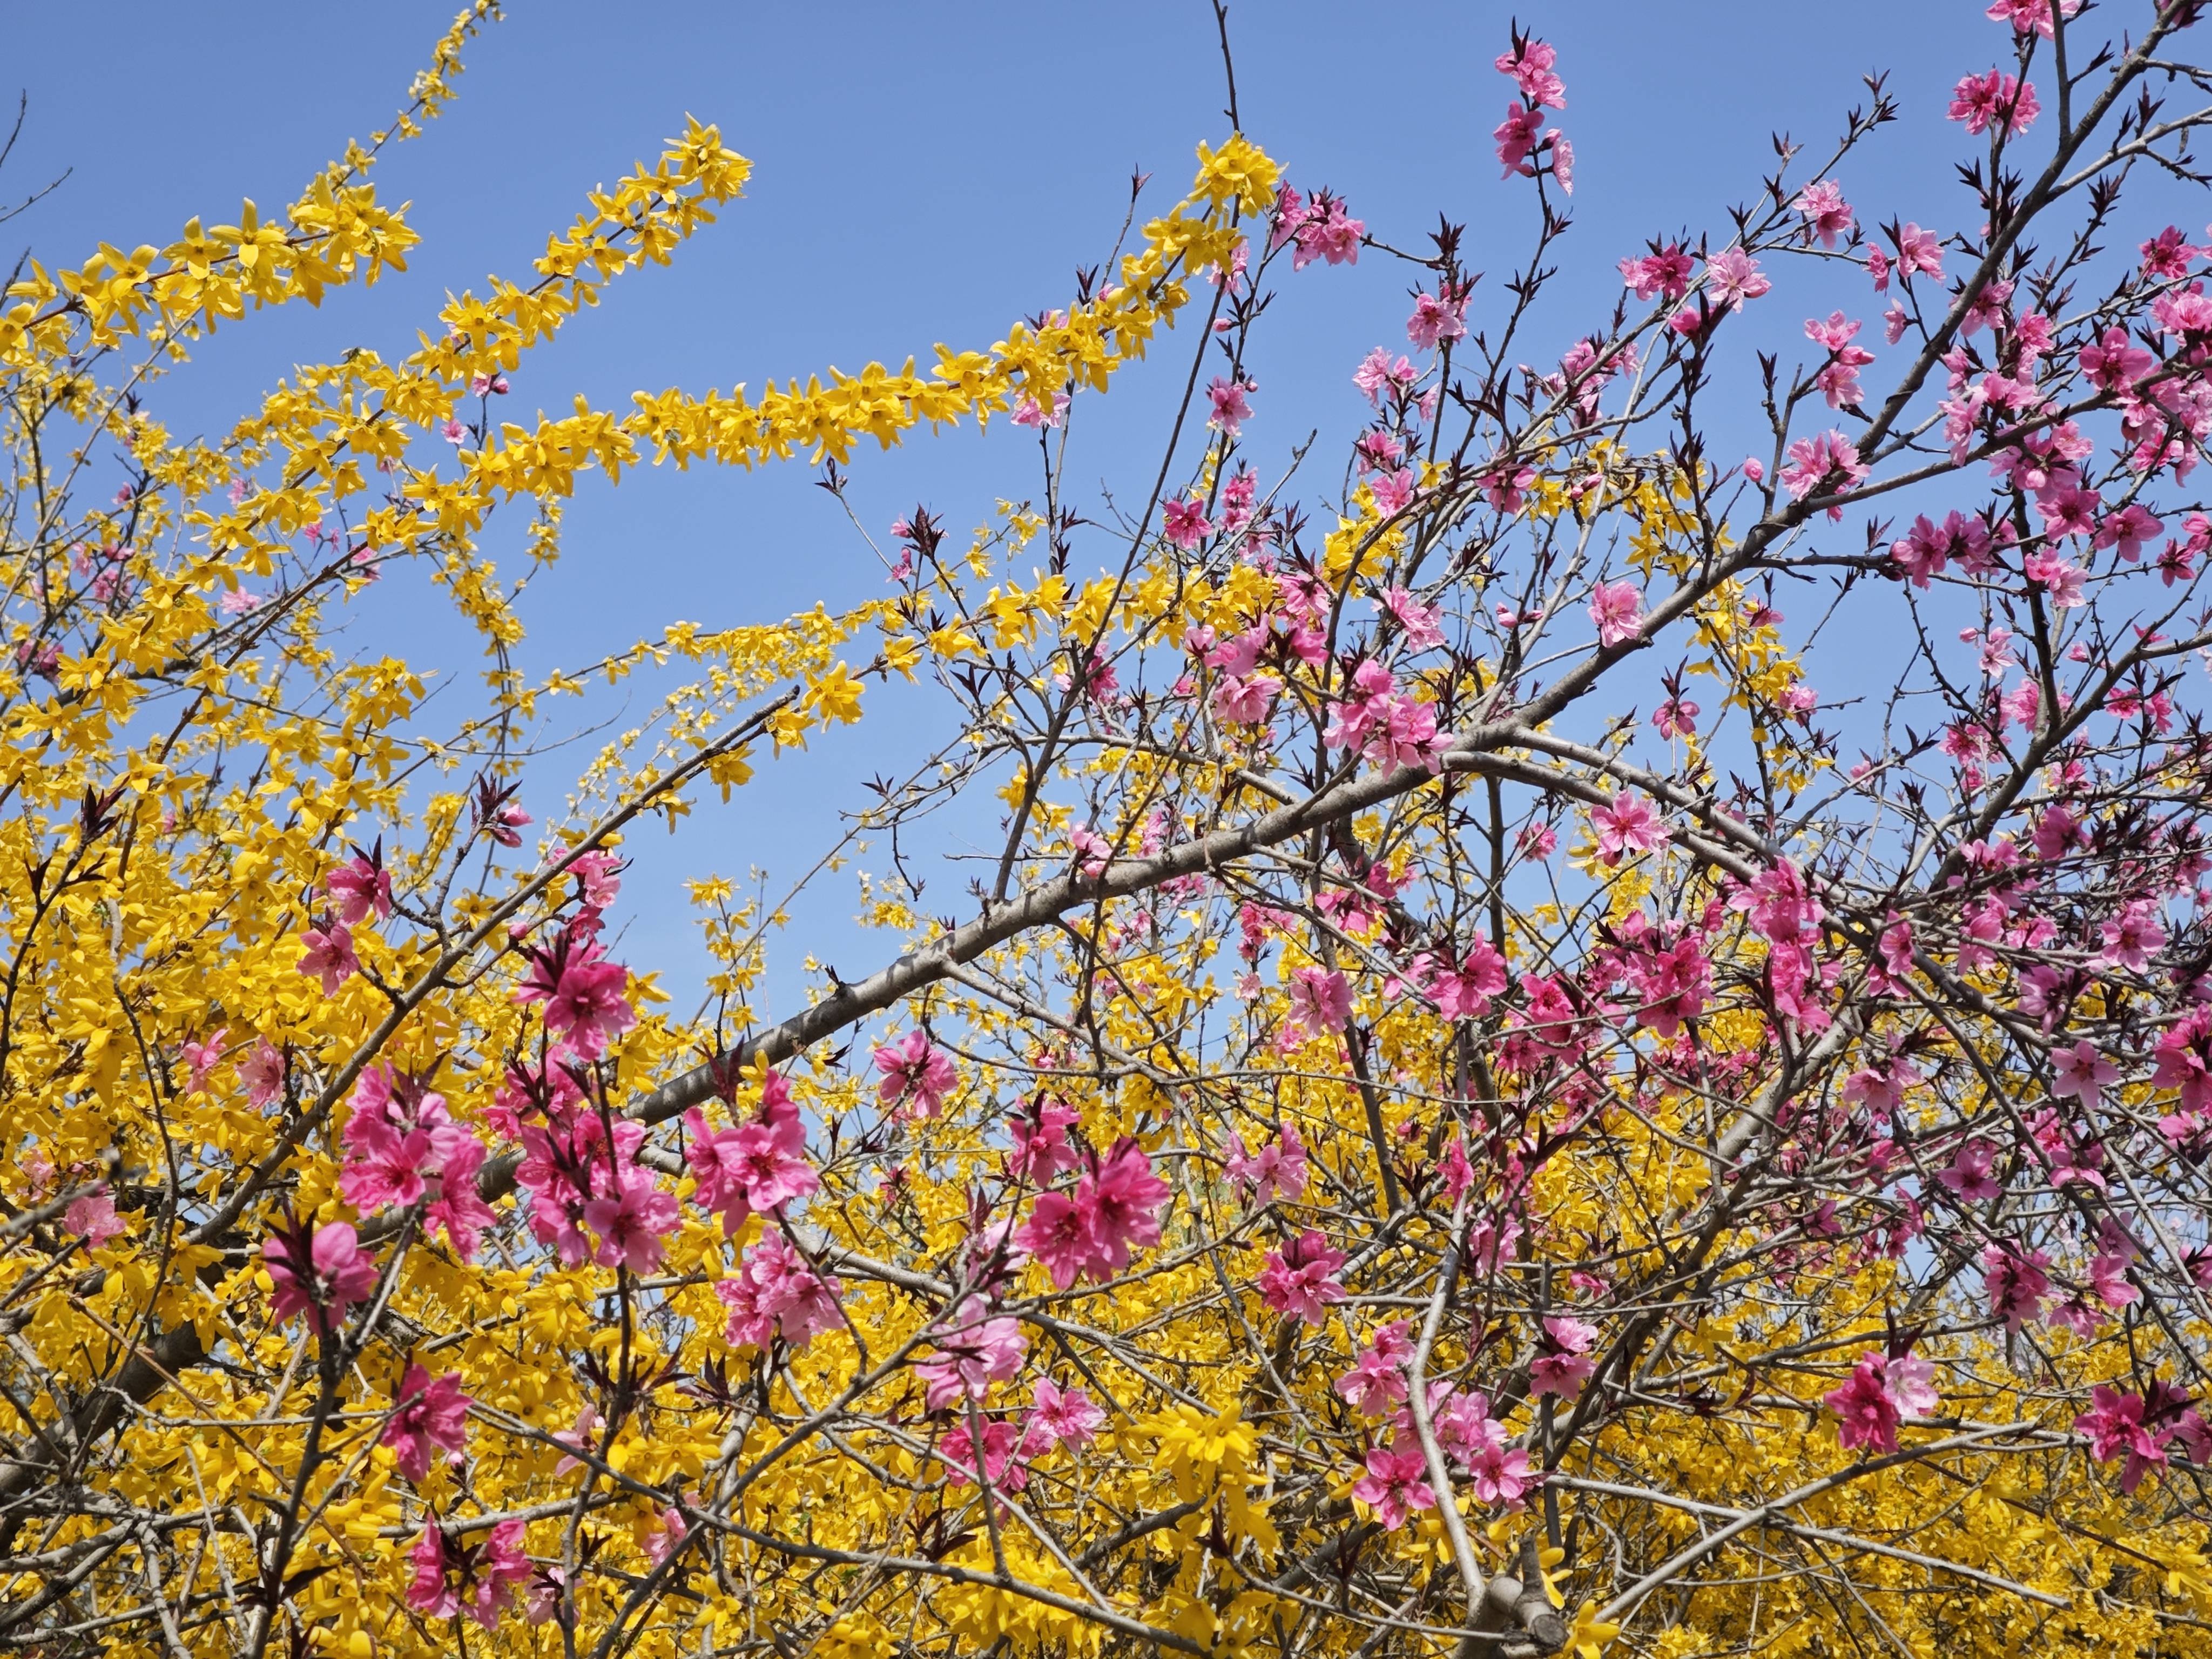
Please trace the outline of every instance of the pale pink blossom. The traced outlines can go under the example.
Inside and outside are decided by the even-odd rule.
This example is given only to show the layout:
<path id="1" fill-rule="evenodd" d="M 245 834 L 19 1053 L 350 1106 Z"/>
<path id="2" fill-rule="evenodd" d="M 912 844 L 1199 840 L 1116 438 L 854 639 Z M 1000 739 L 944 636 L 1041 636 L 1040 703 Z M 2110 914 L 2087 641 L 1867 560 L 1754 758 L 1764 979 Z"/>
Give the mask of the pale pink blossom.
<path id="1" fill-rule="evenodd" d="M 1635 639 L 1642 624 L 1641 595 L 1632 583 L 1623 581 L 1599 584 L 1594 588 L 1588 611 L 1598 629 L 1601 647 L 1609 647 Z"/>

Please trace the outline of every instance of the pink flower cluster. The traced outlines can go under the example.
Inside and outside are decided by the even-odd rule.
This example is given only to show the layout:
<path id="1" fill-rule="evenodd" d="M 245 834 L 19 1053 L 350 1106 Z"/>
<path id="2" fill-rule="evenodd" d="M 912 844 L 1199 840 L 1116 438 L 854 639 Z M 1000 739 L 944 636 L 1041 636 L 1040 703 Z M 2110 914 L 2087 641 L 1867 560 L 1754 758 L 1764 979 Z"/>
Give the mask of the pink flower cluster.
<path id="1" fill-rule="evenodd" d="M 374 1258 L 361 1249 L 356 1229 L 347 1222 L 332 1222 L 309 1231 L 304 1224 L 277 1224 L 263 1246 L 264 1263 L 273 1284 L 272 1314 L 282 1322 L 305 1312 L 317 1332 L 329 1334 L 347 1308 L 367 1298 L 377 1284 L 378 1272 Z"/>
<path id="2" fill-rule="evenodd" d="M 1863 1447 L 1882 1452 L 1897 1450 L 1896 1429 L 1904 1417 L 1928 1417 L 1936 1409 L 1940 1399 L 1932 1383 L 1933 1366 L 1929 1362 L 1908 1357 L 1869 1352 L 1861 1356 L 1845 1382 L 1822 1398 L 1839 1419 L 1838 1439 L 1844 1448 Z"/>
<path id="3" fill-rule="evenodd" d="M 1347 1259 L 1344 1253 L 1330 1247 L 1322 1233 L 1310 1229 L 1282 1248 L 1268 1251 L 1258 1282 L 1259 1291 L 1268 1306 L 1278 1313 L 1294 1316 L 1308 1325 L 1318 1326 L 1325 1322 L 1327 1307 L 1344 1299 L 1345 1292 L 1337 1276 Z"/>
<path id="4" fill-rule="evenodd" d="M 636 1016 L 627 995 L 628 969 L 606 957 L 597 939 L 598 913 L 587 909 L 577 921 L 562 930 L 549 946 L 525 948 L 530 971 L 514 995 L 518 1002 L 544 1004 L 543 1021 L 548 1035 L 556 1039 L 555 1050 L 586 1061 L 605 1054 L 610 1040 L 635 1025 Z"/>
<path id="5" fill-rule="evenodd" d="M 1549 154 L 1551 171 L 1565 192 L 1572 193 L 1573 149 L 1559 128 L 1545 129 L 1545 106 L 1565 107 L 1564 84 L 1556 71 L 1557 50 L 1546 42 L 1522 36 L 1516 31 L 1509 51 L 1495 60 L 1496 69 L 1515 82 L 1522 101 L 1509 105 L 1504 121 L 1492 133 L 1504 177 L 1536 175 L 1538 169 L 1532 158 Z"/>
<path id="6" fill-rule="evenodd" d="M 957 1073 L 949 1054 L 933 1042 L 926 1031 L 917 1029 L 874 1051 L 872 1062 L 883 1077 L 878 1091 L 879 1105 L 903 1121 L 933 1119 L 942 1112 L 945 1098 L 957 1083 Z"/>
<path id="7" fill-rule="evenodd" d="M 1304 1195 L 1309 1177 L 1307 1151 L 1294 1125 L 1285 1123 L 1277 1140 L 1249 1153 L 1242 1137 L 1232 1132 L 1228 1138 L 1224 1170 L 1229 1178 L 1256 1203 L 1266 1204 L 1279 1198 L 1295 1201 Z"/>
<path id="8" fill-rule="evenodd" d="M 501 1522 L 489 1528 L 483 1543 L 470 1548 L 449 1539 L 435 1519 L 430 1520 L 410 1554 L 415 1572 L 405 1596 L 410 1607 L 428 1618 L 443 1620 L 464 1612 L 486 1631 L 494 1628 L 517 1588 L 529 1580 L 532 1571 L 520 1547 L 527 1523 L 517 1518 Z"/>
<path id="9" fill-rule="evenodd" d="M 1170 1197 L 1170 1186 L 1155 1173 L 1143 1148 L 1133 1139 L 1124 1139 L 1103 1160 L 1092 1156 L 1072 1194 L 1053 1189 L 1038 1194 L 1028 1219 L 1012 1234 L 1012 1242 L 1046 1267 L 1057 1288 L 1066 1289 L 1085 1276 L 1102 1282 L 1127 1268 L 1132 1250 L 1156 1245 L 1161 1235 L 1162 1214 Z"/>
<path id="10" fill-rule="evenodd" d="M 656 1270 L 664 1256 L 665 1241 L 681 1218 L 678 1202 L 637 1160 L 647 1132 L 644 1125 L 623 1118 L 613 1119 L 611 1141 L 601 1115 L 585 1099 L 576 1072 L 565 1066 L 537 1068 L 511 1065 L 501 1109 L 514 1127 L 525 1153 L 516 1179 L 529 1198 L 529 1223 L 538 1242 L 552 1247 L 562 1265 L 573 1267 L 588 1260 L 641 1273 Z M 520 1121 L 526 1112 L 544 1116 L 543 1124 Z"/>
<path id="11" fill-rule="evenodd" d="M 842 1320 L 837 1302 L 843 1287 L 838 1278 L 819 1274 L 780 1231 L 771 1230 L 743 1255 L 734 1273 L 715 1283 L 715 1293 L 729 1312 L 726 1339 L 732 1346 L 767 1349 L 779 1334 L 792 1349 L 804 1349 L 815 1336 L 836 1328 Z"/>
<path id="12" fill-rule="evenodd" d="M 455 1253 L 465 1261 L 473 1261 L 493 1213 L 477 1192 L 477 1177 L 489 1151 L 474 1130 L 453 1119 L 445 1097 L 418 1079 L 380 1062 L 362 1072 L 349 1098 L 349 1115 L 340 1139 L 349 1158 L 340 1172 L 339 1192 L 348 1204 L 364 1214 L 391 1207 L 407 1208 L 427 1201 L 424 1226 L 443 1229 Z"/>
<path id="13" fill-rule="evenodd" d="M 1301 270 L 1318 258 L 1330 264 L 1356 264 L 1365 228 L 1364 222 L 1350 216 L 1343 202 L 1326 190 L 1316 191 L 1310 204 L 1286 183 L 1279 187 L 1270 242 L 1270 251 L 1291 245 L 1293 270 Z"/>
<path id="14" fill-rule="evenodd" d="M 1401 691 L 1389 670 L 1372 658 L 1362 660 L 1352 672 L 1349 690 L 1336 703 L 1323 739 L 1328 746 L 1353 749 L 1375 764 L 1387 767 L 1430 764 L 1449 747 L 1450 738 L 1439 732 L 1432 706 Z"/>
<path id="15" fill-rule="evenodd" d="M 472 1401 L 462 1391 L 458 1373 L 446 1373 L 433 1378 L 420 1364 L 410 1364 L 403 1377 L 395 1405 L 381 1439 L 384 1444 L 396 1448 L 396 1461 L 400 1472 L 411 1481 L 425 1479 L 435 1453 L 442 1452 L 456 1462 L 462 1460 L 466 1446 L 466 1412 Z"/>
<path id="16" fill-rule="evenodd" d="M 2199 1413 L 2189 1405 L 2189 1396 L 2164 1382 L 2154 1380 L 2142 1394 L 2125 1394 L 2100 1383 L 2092 1389 L 2092 1408 L 2076 1416 L 2074 1427 L 2088 1439 L 2091 1453 L 2100 1462 L 2125 1459 L 2119 1483 L 2124 1492 L 2132 1494 L 2148 1470 L 2168 1463 L 2168 1447 L 2179 1445 L 2191 1462 L 2202 1466 L 2212 1459 L 2212 1435 Z"/>
<path id="17" fill-rule="evenodd" d="M 783 1074 L 769 1070 L 763 1079 L 759 1115 L 756 1120 L 732 1128 L 714 1130 L 697 1108 L 686 1114 L 688 1167 L 696 1182 L 694 1200 L 703 1210 L 721 1215 L 726 1235 L 734 1235 L 752 1214 L 779 1215 L 787 1203 L 811 1195 L 818 1188 L 818 1177 L 805 1158 L 804 1124 Z"/>

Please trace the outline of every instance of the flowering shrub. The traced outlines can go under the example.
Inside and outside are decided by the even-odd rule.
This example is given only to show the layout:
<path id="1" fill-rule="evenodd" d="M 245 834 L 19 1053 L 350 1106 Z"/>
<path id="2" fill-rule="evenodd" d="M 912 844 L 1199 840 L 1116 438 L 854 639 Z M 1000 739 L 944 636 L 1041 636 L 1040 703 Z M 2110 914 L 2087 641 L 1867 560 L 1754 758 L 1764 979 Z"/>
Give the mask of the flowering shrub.
<path id="1" fill-rule="evenodd" d="M 0 309 L 9 475 L 0 692 L 0 1086 L 10 1130 L 0 1182 L 0 1640 L 32 1654 L 1214 1654 L 2210 1651 L 2212 965 L 2203 672 L 2212 510 L 2191 492 L 2212 434 L 2212 258 L 2158 204 L 2198 200 L 2196 0 L 2002 0 L 1946 111 L 1900 112 L 1880 86 L 1822 158 L 1795 149 L 1725 228 L 1600 252 L 1621 300 L 1538 365 L 1531 301 L 1566 253 L 1572 64 L 1514 31 L 1494 154 L 1533 223 L 1519 274 L 1485 286 L 1448 222 L 1420 249 L 1231 133 L 1104 274 L 994 344 L 763 392 L 641 392 L 630 409 L 510 418 L 545 342 L 628 270 L 666 257 L 740 195 L 748 165 L 701 123 L 553 237 L 529 278 L 451 298 L 415 350 L 311 364 L 207 442 L 163 428 L 151 378 L 216 327 L 398 266 L 416 235 L 369 175 L 443 107 L 487 0 L 441 40 L 406 110 L 283 209 L 17 277 Z M 516 510 L 533 571 L 558 551 L 562 502 L 593 473 L 804 459 L 842 492 L 860 441 L 997 416 L 1035 430 L 1042 476 L 963 545 L 920 507 L 883 539 L 887 598 L 759 628 L 690 624 L 535 684 L 513 667 L 517 586 L 483 543 Z M 718 880 L 695 888 L 715 960 L 707 1012 L 684 1019 L 619 945 L 626 833 L 746 788 L 895 696 L 939 711 L 947 743 L 865 806 L 895 866 L 864 891 L 884 964 L 772 1022 L 753 1005 L 780 918 Z M 1262 470 L 1270 405 L 1248 365 L 1275 283 L 1329 283 L 1358 262 L 1402 265 L 1412 303 L 1348 375 L 1365 402 L 1337 471 Z M 369 583 L 430 577 L 483 639 L 492 665 L 481 705 L 434 729 L 413 667 L 340 647 L 335 625 Z M 1159 482 L 1085 515 L 1069 469 L 1082 408 L 1179 326 L 1184 406 Z M 595 677 L 665 668 L 684 682 L 549 806 L 531 734 Z M 1929 228 L 1854 195 L 1859 147 L 1898 118 L 1953 143 L 1965 193 Z M 933 811 L 981 794 L 1005 816 L 955 915 L 920 909 Z M 1747 415 L 1711 411 L 1719 370 L 1753 361 L 1765 389 Z M 1879 696 L 1823 699 L 1814 671 L 1874 657 Z"/>

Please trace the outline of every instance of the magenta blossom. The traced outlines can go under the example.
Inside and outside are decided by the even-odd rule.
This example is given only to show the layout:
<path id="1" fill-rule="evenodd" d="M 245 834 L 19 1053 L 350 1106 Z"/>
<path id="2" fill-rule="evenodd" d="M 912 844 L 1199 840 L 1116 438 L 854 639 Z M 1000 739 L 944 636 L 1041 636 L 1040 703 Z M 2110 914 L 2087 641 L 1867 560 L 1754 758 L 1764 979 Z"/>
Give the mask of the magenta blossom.
<path id="1" fill-rule="evenodd" d="M 927 1033 L 918 1029 L 873 1052 L 873 1065 L 884 1076 L 878 1091 L 879 1104 L 906 1118 L 927 1119 L 938 1116 L 957 1079 L 951 1057 L 932 1042 Z"/>
<path id="2" fill-rule="evenodd" d="M 1395 1530 L 1404 1525 L 1411 1512 L 1434 1509 L 1437 1495 L 1425 1479 L 1425 1460 L 1419 1449 L 1390 1449 L 1377 1448 L 1368 1452 L 1365 1461 L 1366 1474 L 1352 1486 L 1351 1496 L 1373 1510 L 1376 1520 L 1388 1529 Z"/>
<path id="3" fill-rule="evenodd" d="M 1623 792 L 1604 805 L 1591 810 L 1591 823 L 1597 841 L 1599 862 L 1609 867 L 1618 865 L 1624 857 L 1658 851 L 1668 844 L 1668 833 L 1662 818 L 1648 798 Z"/>
<path id="4" fill-rule="evenodd" d="M 384 1444 L 396 1448 L 398 1468 L 408 1480 L 420 1482 L 427 1475 L 434 1449 L 444 1451 L 457 1461 L 464 1455 L 466 1441 L 466 1413 L 471 1401 L 461 1389 L 459 1373 L 447 1373 L 433 1378 L 420 1364 L 410 1364 L 403 1377 L 397 1402 L 381 1438 Z"/>
<path id="5" fill-rule="evenodd" d="M 379 1277 L 374 1259 L 360 1248 L 355 1227 L 344 1221 L 325 1224 L 309 1235 L 304 1225 L 275 1227 L 263 1247 L 264 1266 L 273 1283 L 272 1313 L 280 1322 L 307 1312 L 316 1329 L 328 1331 L 333 1316 L 368 1297 Z"/>
<path id="6" fill-rule="evenodd" d="M 1322 1233 L 1310 1229 L 1283 1249 L 1268 1251 L 1257 1285 L 1266 1304 L 1277 1313 L 1293 1315 L 1308 1325 L 1318 1326 L 1325 1322 L 1328 1305 L 1344 1300 L 1345 1291 L 1335 1276 L 1347 1259 L 1343 1252 L 1331 1249 Z"/>
<path id="7" fill-rule="evenodd" d="M 319 926 L 305 931 L 301 938 L 305 949 L 297 966 L 299 973 L 319 980 L 325 997 L 333 996 L 342 986 L 362 969 L 349 930 L 343 922 L 325 916 Z"/>
<path id="8" fill-rule="evenodd" d="M 1200 500 L 1179 497 L 1168 501 L 1164 508 L 1163 536 L 1174 546 L 1186 550 L 1198 547 L 1212 532 L 1212 526 L 1206 517 L 1204 503 Z"/>
<path id="9" fill-rule="evenodd" d="M 526 950 L 531 972 L 514 994 L 516 1002 L 543 1002 L 544 1029 L 566 1049 L 582 1060 L 595 1060 L 605 1054 L 610 1040 L 635 1025 L 637 1017 L 627 996 L 628 970 L 619 963 L 605 959 L 596 941 L 572 928 L 563 930 L 548 948 Z"/>

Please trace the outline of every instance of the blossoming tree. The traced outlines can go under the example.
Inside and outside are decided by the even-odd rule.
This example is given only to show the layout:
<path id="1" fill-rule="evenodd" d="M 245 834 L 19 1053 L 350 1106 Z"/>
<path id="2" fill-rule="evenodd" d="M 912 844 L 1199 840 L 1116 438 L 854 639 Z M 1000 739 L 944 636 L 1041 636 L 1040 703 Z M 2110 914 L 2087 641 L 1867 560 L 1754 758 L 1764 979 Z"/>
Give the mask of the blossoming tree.
<path id="1" fill-rule="evenodd" d="M 1064 305 L 992 345 L 763 392 L 641 392 L 631 409 L 512 418 L 531 355 L 626 270 L 665 258 L 740 193 L 748 165 L 698 124 L 553 237 L 529 276 L 450 300 L 417 349 L 305 367 L 212 441 L 178 441 L 156 419 L 161 374 L 217 324 L 380 276 L 416 240 L 368 179 L 447 100 L 482 0 L 441 44 L 400 118 L 273 212 L 18 277 L 1 309 L 7 653 L 1 674 L 0 1644 L 36 1655 L 809 1655 L 2181 1653 L 2209 1651 L 2212 1028 L 2203 673 L 2212 521 L 2191 489 L 2212 428 L 2212 258 L 2167 211 L 2205 198 L 2191 146 L 2212 116 L 2195 0 L 2002 0 L 1947 111 L 1899 111 L 1877 82 L 1825 155 L 1792 149 L 1728 224 L 1598 255 L 1621 297 L 1560 349 L 1536 301 L 1570 250 L 1568 87 L 1549 45 L 1505 40 L 1496 157 L 1528 194 L 1516 274 L 1480 283 L 1457 226 L 1411 251 L 1233 133 Z M 819 464 L 841 490 L 863 440 L 996 417 L 1042 441 L 1022 498 L 964 543 L 925 507 L 880 533 L 887 597 L 766 627 L 686 624 L 538 683 L 514 667 L 515 574 L 487 550 L 500 526 L 542 567 L 574 488 L 648 461 Z M 684 1019 L 612 948 L 629 830 L 714 793 L 770 789 L 783 749 L 865 739 L 864 694 L 936 708 L 945 737 L 855 808 L 896 868 L 865 895 L 885 961 L 775 1023 L 754 1013 L 775 917 L 706 884 L 710 1002 Z M 1270 289 L 1361 259 L 1401 261 L 1414 295 L 1354 374 L 1370 418 L 1287 462 L 1255 448 L 1249 354 Z M 480 707 L 434 730 L 406 661 L 337 647 L 333 624 L 372 581 L 437 580 L 492 662 Z M 1068 464 L 1081 403 L 1151 353 L 1183 394 L 1157 466 L 1103 507 L 1076 499 Z M 595 677 L 696 670 L 551 806 L 531 738 Z M 1852 196 L 1861 142 L 1899 118 L 1960 167 L 1954 211 L 1925 228 Z M 978 797 L 1004 810 L 953 915 L 924 914 L 933 809 Z M 1879 698 L 1824 702 L 1809 676 L 1876 647 L 1895 657 Z M 1796 282 L 1829 293 L 1792 353 L 1759 349 Z"/>

